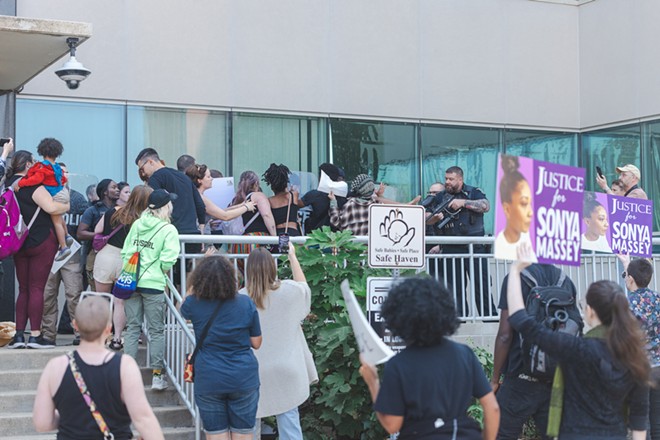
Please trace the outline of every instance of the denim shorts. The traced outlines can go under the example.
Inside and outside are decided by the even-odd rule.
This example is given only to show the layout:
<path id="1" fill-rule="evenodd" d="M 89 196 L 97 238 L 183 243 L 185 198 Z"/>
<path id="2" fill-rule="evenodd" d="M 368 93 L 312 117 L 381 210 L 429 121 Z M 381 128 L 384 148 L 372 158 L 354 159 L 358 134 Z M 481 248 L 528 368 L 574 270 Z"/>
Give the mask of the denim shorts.
<path id="1" fill-rule="evenodd" d="M 209 434 L 220 434 L 228 431 L 239 434 L 249 434 L 253 432 L 255 427 L 256 414 L 259 397 L 259 389 L 257 388 L 252 390 L 229 393 L 207 394 L 199 394 L 195 393 L 195 400 L 198 407 L 205 432 Z"/>

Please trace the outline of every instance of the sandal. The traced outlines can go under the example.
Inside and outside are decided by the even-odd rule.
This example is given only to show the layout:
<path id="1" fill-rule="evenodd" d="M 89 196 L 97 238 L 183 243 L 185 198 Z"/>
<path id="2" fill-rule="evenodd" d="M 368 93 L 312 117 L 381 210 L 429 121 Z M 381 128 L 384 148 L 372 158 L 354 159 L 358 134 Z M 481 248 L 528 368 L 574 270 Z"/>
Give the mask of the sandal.
<path id="1" fill-rule="evenodd" d="M 115 351 L 119 351 L 123 349 L 123 343 L 114 339 L 112 339 L 109 344 L 108 347 L 110 349 Z"/>

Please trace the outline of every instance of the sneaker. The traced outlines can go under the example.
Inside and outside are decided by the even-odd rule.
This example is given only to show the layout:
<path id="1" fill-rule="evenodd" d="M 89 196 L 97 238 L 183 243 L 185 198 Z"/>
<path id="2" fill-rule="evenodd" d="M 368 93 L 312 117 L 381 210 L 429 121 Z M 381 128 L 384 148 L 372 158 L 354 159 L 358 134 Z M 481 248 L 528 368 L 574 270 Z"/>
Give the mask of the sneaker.
<path id="1" fill-rule="evenodd" d="M 165 390 L 168 386 L 168 384 L 166 378 L 161 374 L 154 374 L 152 377 L 152 384 L 151 389 L 154 390 Z"/>
<path id="2" fill-rule="evenodd" d="M 46 339 L 42 336 L 44 335 L 40 335 L 36 337 L 30 336 L 28 340 L 27 347 L 33 349 L 49 349 L 55 347 L 55 342 Z"/>
<path id="3" fill-rule="evenodd" d="M 64 247 L 59 250 L 56 255 L 54 260 L 57 261 L 61 261 L 65 259 L 71 254 L 71 249 L 68 247 Z"/>
<path id="4" fill-rule="evenodd" d="M 16 333 L 9 344 L 8 343 L 7 348 L 12 349 L 22 349 L 26 348 L 25 340 L 23 334 Z"/>
<path id="5" fill-rule="evenodd" d="M 80 344 L 80 335 L 78 334 L 76 334 L 73 341 L 73 345 L 75 346 L 79 346 Z"/>
<path id="6" fill-rule="evenodd" d="M 124 347 L 122 342 L 114 339 L 112 339 L 108 345 L 108 348 L 115 351 L 121 351 L 123 348 Z"/>
<path id="7" fill-rule="evenodd" d="M 73 245 L 74 239 L 72 236 L 67 234 L 66 239 L 65 237 L 65 242 L 67 246 L 67 247 L 71 247 Z"/>

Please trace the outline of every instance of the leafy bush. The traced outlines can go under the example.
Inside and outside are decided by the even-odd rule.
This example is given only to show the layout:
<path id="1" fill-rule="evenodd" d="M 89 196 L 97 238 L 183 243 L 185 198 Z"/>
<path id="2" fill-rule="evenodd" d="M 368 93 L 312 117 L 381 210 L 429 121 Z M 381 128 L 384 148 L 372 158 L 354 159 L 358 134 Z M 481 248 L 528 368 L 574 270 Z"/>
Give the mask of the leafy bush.
<path id="1" fill-rule="evenodd" d="M 312 292 L 311 314 L 303 325 L 309 347 L 313 354 L 319 375 L 319 383 L 312 386 L 310 398 L 300 408 L 302 428 L 306 439 L 313 440 L 383 439 L 387 435 L 375 418 L 369 391 L 359 374 L 359 351 L 354 338 L 340 287 L 341 282 L 347 278 L 358 299 L 365 299 L 367 276 L 389 276 L 389 271 L 370 269 L 365 263 L 366 245 L 352 241 L 353 235 L 348 231 L 334 233 L 326 227 L 310 234 L 305 246 L 297 249 L 297 255 Z M 281 278 L 290 277 L 290 270 L 284 259 L 279 272 Z"/>

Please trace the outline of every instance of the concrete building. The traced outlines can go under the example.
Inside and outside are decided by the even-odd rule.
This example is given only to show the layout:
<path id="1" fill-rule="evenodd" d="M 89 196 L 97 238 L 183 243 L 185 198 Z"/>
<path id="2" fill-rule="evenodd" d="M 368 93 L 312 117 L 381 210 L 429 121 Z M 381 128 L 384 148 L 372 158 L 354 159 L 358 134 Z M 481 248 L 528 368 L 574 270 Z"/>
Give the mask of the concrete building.
<path id="1" fill-rule="evenodd" d="M 77 90 L 68 90 L 53 72 L 57 63 L 30 81 L 16 99 L 16 136 L 18 148 L 34 150 L 41 137 L 54 136 L 64 141 L 66 164 L 80 175 L 79 191 L 87 182 L 106 177 L 137 183 L 136 153 L 145 146 L 156 147 L 170 166 L 184 152 L 230 176 L 250 168 L 261 174 L 271 162 L 285 163 L 292 169 L 315 173 L 319 164 L 330 159 L 347 170 L 347 179 L 366 171 L 392 187 L 392 197 L 403 200 L 420 193 L 432 182 L 441 180 L 447 167 L 459 164 L 466 172 L 465 182 L 485 189 L 491 201 L 495 196 L 496 160 L 500 151 L 587 168 L 588 191 L 596 189 L 594 178 L 596 164 L 613 180 L 617 164 L 634 163 L 642 169 L 642 185 L 657 202 L 660 197 L 660 181 L 653 178 L 660 166 L 659 138 L 660 130 L 660 58 L 656 56 L 654 17 L 660 16 L 660 2 L 653 0 L 538 1 L 534 0 L 382 0 L 256 1 L 202 0 L 184 3 L 160 0 L 89 2 L 79 0 L 15 1 L 17 16 L 93 23 L 94 36 L 78 50 L 78 59 L 94 72 Z M 492 232 L 492 214 L 487 220 L 487 232 Z"/>

